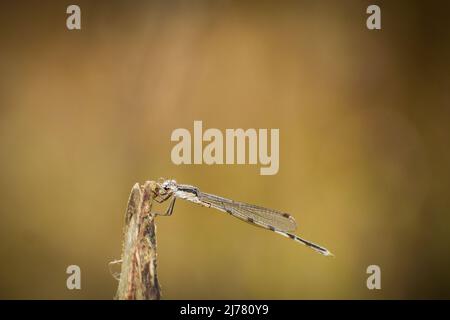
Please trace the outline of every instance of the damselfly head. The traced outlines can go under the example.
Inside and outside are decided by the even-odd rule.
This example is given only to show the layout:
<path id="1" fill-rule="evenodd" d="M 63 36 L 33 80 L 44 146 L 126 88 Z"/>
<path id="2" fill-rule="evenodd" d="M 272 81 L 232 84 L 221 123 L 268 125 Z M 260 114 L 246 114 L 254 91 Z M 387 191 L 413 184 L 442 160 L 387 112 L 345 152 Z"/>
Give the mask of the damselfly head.
<path id="1" fill-rule="evenodd" d="M 161 187 L 166 191 L 176 191 L 177 189 L 177 184 L 175 180 L 164 180 L 166 181 L 162 182 Z"/>

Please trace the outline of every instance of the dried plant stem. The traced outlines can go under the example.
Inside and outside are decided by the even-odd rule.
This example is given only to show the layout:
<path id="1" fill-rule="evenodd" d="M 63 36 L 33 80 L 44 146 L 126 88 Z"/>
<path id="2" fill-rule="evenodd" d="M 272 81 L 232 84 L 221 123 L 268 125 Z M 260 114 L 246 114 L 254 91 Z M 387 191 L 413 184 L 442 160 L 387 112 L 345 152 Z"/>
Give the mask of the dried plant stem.
<path id="1" fill-rule="evenodd" d="M 155 215 L 151 211 L 153 199 L 152 189 L 154 186 L 154 181 L 148 181 L 142 186 L 135 184 L 132 189 L 125 216 L 124 238 L 122 252 L 122 263 L 118 287 L 115 299 L 128 300 L 159 300 L 161 296 L 161 291 L 157 276 L 157 259 L 156 236 Z"/>

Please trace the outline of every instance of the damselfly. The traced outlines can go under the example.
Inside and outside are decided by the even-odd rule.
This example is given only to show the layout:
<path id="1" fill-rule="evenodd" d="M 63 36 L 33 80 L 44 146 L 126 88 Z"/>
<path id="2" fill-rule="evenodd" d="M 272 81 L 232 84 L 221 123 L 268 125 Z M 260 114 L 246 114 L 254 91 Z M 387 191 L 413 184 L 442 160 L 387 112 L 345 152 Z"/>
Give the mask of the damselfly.
<path id="1" fill-rule="evenodd" d="M 164 180 L 154 185 L 155 200 L 160 203 L 172 198 L 172 199 L 165 215 L 172 215 L 176 198 L 183 199 L 203 206 L 217 209 L 256 226 L 264 228 L 291 239 L 304 245 L 326 256 L 332 256 L 332 254 L 325 248 L 304 239 L 292 233 L 296 228 L 296 224 L 295 220 L 290 214 L 258 206 L 232 200 L 215 195 L 206 193 L 191 185 L 179 184 L 174 180 Z"/>

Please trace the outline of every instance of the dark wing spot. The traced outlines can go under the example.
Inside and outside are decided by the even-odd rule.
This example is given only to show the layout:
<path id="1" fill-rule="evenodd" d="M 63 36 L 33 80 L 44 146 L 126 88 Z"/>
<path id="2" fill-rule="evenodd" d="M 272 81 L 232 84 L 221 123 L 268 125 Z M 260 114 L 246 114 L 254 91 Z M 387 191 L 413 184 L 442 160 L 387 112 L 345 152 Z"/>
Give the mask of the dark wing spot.
<path id="1" fill-rule="evenodd" d="M 253 223 L 254 223 L 254 219 L 249 217 L 247 219 L 248 222 Z"/>
<path id="2" fill-rule="evenodd" d="M 296 236 L 292 234 L 287 233 L 287 234 L 291 239 L 295 240 L 296 238 Z"/>
<path id="3" fill-rule="evenodd" d="M 291 215 L 287 213 L 283 213 L 282 216 L 286 218 L 291 218 Z"/>
<path id="4" fill-rule="evenodd" d="M 274 227 L 269 225 L 268 228 L 269 230 L 274 231 L 275 231 L 275 228 Z"/>

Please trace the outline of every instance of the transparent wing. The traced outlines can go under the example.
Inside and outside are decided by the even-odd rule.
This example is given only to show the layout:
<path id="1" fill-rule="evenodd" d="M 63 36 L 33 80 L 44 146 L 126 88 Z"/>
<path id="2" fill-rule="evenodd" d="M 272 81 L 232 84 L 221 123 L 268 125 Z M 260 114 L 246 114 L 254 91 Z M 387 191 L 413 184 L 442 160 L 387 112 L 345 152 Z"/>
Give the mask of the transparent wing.
<path id="1" fill-rule="evenodd" d="M 294 231 L 297 227 L 295 219 L 291 216 L 289 214 L 274 210 L 258 206 L 231 200 L 207 193 L 199 192 L 198 196 L 198 200 L 209 205 L 214 208 L 232 214 L 238 218 L 247 222 L 252 221 L 265 227 L 273 227 L 281 231 Z"/>

